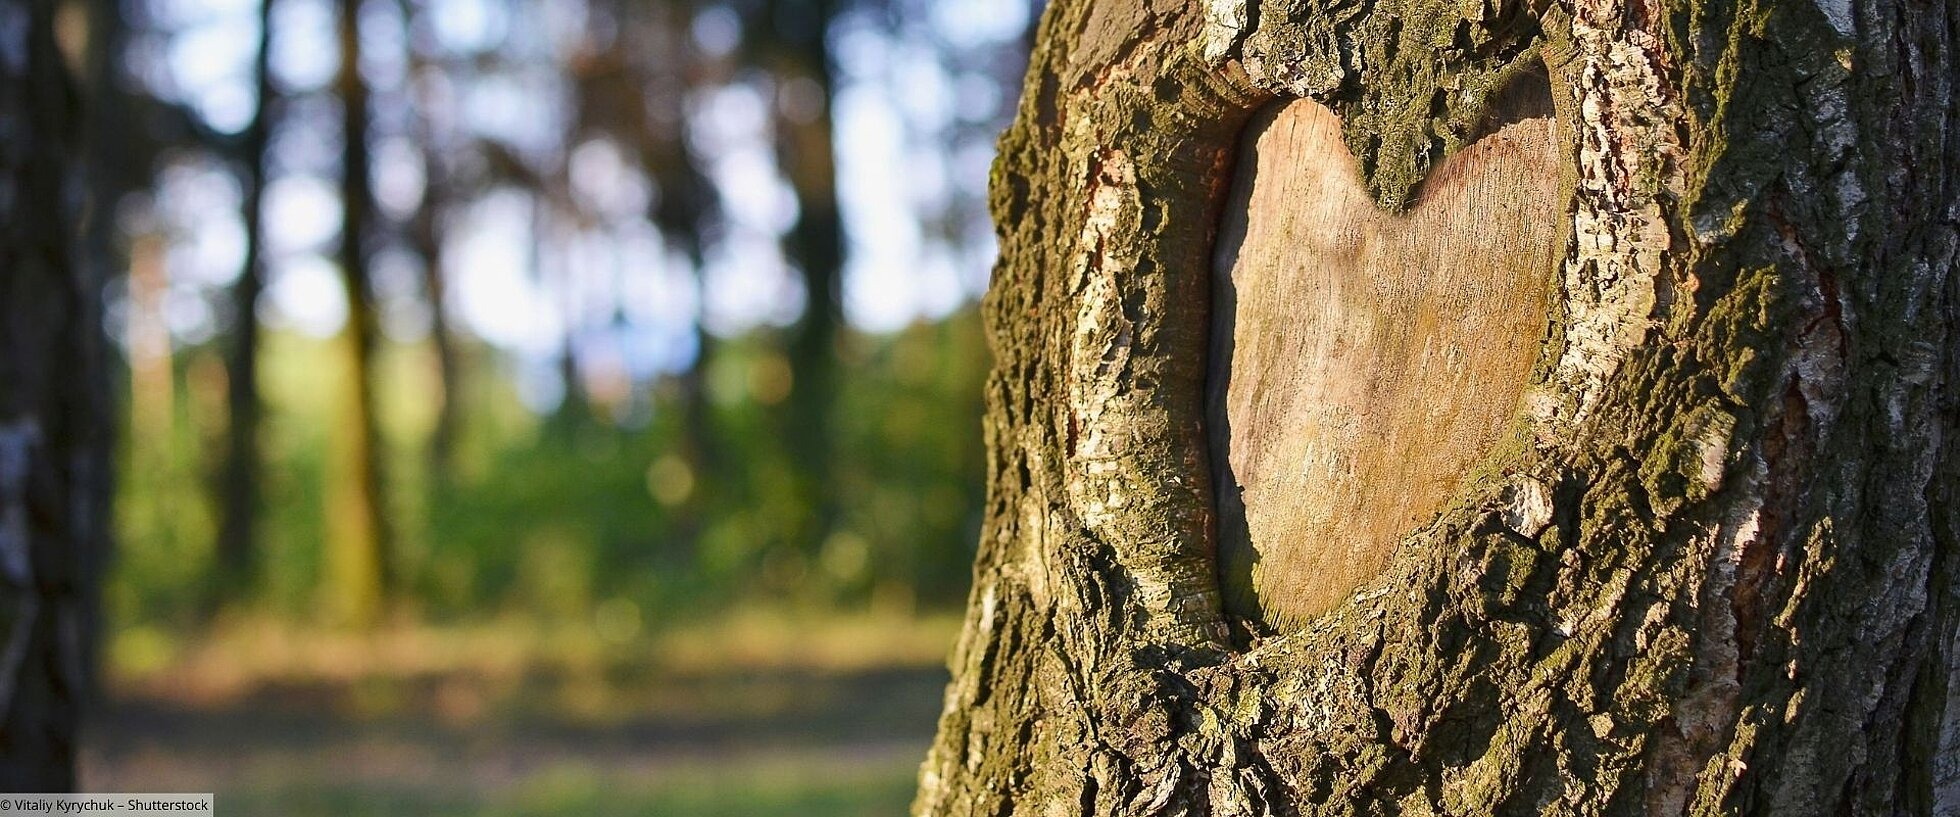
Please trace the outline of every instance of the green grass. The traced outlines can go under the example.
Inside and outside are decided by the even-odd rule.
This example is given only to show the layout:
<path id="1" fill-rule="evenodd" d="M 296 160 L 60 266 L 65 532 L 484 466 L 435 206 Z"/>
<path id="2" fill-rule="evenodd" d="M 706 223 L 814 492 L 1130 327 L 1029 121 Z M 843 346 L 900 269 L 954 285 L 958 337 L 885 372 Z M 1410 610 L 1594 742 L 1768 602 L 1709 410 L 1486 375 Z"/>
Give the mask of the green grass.
<path id="1" fill-rule="evenodd" d="M 542 771 L 500 791 L 468 791 L 441 785 L 357 787 L 319 783 L 251 788 L 220 795 L 217 804 L 220 815 L 287 815 L 291 817 L 392 817 L 396 815 L 511 817 L 574 815 L 581 817 L 763 817 L 770 814 L 803 817 L 862 817 L 905 814 L 914 790 L 916 763 L 899 761 L 848 769 L 808 759 L 722 766 L 696 766 L 660 773 L 656 782 L 627 779 L 570 764 Z"/>

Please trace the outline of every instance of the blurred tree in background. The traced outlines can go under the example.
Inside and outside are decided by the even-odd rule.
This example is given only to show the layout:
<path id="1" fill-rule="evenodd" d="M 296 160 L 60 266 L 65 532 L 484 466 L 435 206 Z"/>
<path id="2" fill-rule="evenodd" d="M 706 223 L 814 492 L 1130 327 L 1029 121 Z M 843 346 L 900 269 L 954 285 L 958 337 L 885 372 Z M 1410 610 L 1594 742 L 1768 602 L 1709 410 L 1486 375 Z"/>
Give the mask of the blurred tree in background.
<path id="1" fill-rule="evenodd" d="M 952 606 L 964 594 L 981 498 L 980 391 L 987 355 L 972 307 L 994 253 L 983 193 L 994 137 L 1009 115 L 1035 7 L 987 0 L 64 0 L 90 106 L 89 223 L 83 259 L 106 281 L 104 326 L 125 363 L 116 562 L 106 586 L 110 615 L 136 636 L 194 632 L 216 616 L 364 626 L 387 621 L 457 622 L 515 617 L 582 627 L 604 618 L 650 628 L 739 606 L 899 613 Z"/>

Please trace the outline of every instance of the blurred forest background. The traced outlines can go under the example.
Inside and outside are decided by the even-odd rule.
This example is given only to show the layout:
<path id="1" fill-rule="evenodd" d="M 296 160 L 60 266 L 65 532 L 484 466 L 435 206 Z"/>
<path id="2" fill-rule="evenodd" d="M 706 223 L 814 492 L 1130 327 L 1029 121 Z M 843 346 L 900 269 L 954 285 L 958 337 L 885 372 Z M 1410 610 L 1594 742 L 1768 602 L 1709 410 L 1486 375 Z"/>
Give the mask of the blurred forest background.
<path id="1" fill-rule="evenodd" d="M 932 727 L 977 533 L 982 486 L 981 388 L 988 361 L 974 309 L 995 252 L 984 192 L 995 139 L 1013 110 L 1039 0 L 63 0 L 59 32 L 85 102 L 89 227 L 83 260 L 105 271 L 104 316 L 122 362 L 115 555 L 104 584 L 103 674 L 110 703 L 92 718 L 82 777 L 89 790 L 219 792 L 219 809 L 236 814 L 875 814 L 902 811 Z"/>

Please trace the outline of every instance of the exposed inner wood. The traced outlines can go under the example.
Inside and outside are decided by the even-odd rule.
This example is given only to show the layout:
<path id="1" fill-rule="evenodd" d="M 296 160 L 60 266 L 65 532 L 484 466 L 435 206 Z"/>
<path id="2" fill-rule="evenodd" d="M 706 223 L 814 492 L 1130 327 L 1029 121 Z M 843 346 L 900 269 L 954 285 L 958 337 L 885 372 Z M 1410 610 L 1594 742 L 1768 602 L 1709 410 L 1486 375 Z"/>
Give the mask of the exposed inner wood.
<path id="1" fill-rule="evenodd" d="M 1331 609 L 1381 570 L 1399 540 L 1428 522 L 1514 418 L 1545 332 L 1552 276 L 1563 237 L 1559 149 L 1547 86 L 1541 79 L 1516 83 L 1499 107 L 1499 127 L 1444 161 L 1423 184 L 1415 203 L 1403 215 L 1381 211 L 1364 191 L 1335 114 L 1311 100 L 1294 100 L 1261 114 L 1248 128 L 1218 239 L 1208 414 L 1219 509 L 1219 562 L 1227 603 L 1236 613 L 1275 625 L 1296 624 Z"/>

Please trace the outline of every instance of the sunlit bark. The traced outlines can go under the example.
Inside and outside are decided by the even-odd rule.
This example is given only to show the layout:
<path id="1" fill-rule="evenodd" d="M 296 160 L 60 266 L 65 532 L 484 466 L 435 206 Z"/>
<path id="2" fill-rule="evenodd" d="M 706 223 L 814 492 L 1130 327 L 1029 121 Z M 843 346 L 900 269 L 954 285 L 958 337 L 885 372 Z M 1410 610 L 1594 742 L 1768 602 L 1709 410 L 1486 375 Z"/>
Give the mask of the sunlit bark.
<path id="1" fill-rule="evenodd" d="M 1960 238 L 1954 6 L 1905 2 L 1525 3 L 1059 0 L 1047 12 L 1016 125 L 1004 139 L 991 194 L 1003 251 L 985 307 L 997 366 L 989 385 L 990 496 L 969 610 L 936 743 L 922 770 L 917 814 L 1946 814 L 1960 809 L 1960 611 L 1956 611 L 1955 264 Z M 1548 75 L 1562 139 L 1559 257 L 1512 443 L 1489 445 L 1434 512 L 1404 530 L 1383 560 L 1291 621 L 1221 601 L 1205 398 L 1215 241 L 1247 120 L 1289 97 L 1311 97 L 1338 116 L 1362 189 L 1385 214 L 1418 208 L 1426 178 L 1488 130 L 1492 99 L 1523 72 Z M 1374 458 L 1409 454 L 1363 442 Z"/>

